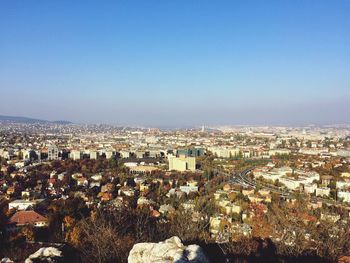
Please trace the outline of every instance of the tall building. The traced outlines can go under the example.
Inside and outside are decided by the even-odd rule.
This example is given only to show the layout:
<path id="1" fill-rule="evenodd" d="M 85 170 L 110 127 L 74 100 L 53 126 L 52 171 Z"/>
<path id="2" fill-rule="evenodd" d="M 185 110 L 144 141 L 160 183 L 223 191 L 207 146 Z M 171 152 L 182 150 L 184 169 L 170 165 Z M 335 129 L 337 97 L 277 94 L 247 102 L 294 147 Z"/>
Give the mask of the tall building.
<path id="1" fill-rule="evenodd" d="M 30 161 L 36 160 L 40 160 L 40 151 L 36 151 L 31 149 L 24 149 L 26 150 L 22 150 L 23 156 L 23 160 L 32 160 Z"/>
<path id="2" fill-rule="evenodd" d="M 195 157 L 187 157 L 183 155 L 182 155 L 178 157 L 173 156 L 169 156 L 168 158 L 169 164 L 169 170 L 183 171 L 187 171 L 187 170 L 191 171 L 195 171 L 196 169 L 196 162 Z"/>
<path id="3" fill-rule="evenodd" d="M 92 150 L 88 153 L 90 153 L 90 159 L 94 159 L 94 160 L 98 159 L 98 155 L 99 155 L 97 151 Z"/>
<path id="4" fill-rule="evenodd" d="M 58 160 L 58 155 L 59 151 L 57 146 L 53 144 L 49 146 L 48 149 L 48 160 Z"/>
<path id="5" fill-rule="evenodd" d="M 194 157 L 203 156 L 205 154 L 205 150 L 204 148 L 192 147 L 194 148 L 190 148 L 178 149 L 176 152 L 177 156 L 185 155 L 187 157 Z"/>
<path id="6" fill-rule="evenodd" d="M 69 153 L 71 154 L 69 155 L 71 159 L 75 160 L 79 160 L 82 159 L 82 154 L 80 150 L 73 150 Z"/>
<path id="7" fill-rule="evenodd" d="M 107 159 L 112 159 L 110 158 L 114 157 L 115 153 L 113 151 L 109 150 L 105 151 L 106 160 Z"/>

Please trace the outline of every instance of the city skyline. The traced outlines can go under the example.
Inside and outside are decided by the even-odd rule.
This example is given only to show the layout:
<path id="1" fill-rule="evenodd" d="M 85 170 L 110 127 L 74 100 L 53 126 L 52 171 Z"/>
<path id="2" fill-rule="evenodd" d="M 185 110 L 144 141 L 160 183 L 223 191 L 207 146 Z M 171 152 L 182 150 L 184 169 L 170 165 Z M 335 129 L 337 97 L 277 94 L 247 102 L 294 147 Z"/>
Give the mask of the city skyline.
<path id="1" fill-rule="evenodd" d="M 0 262 L 149 263 L 196 263 L 278 262 L 283 263 L 350 262 L 350 59 L 350 0 L 234 0 L 129 0 L 125 1 L 55 0 L 2 0 L 0 4 Z"/>
<path id="2" fill-rule="evenodd" d="M 134 126 L 179 127 L 234 124 L 257 125 L 292 125 L 349 123 L 350 74 L 350 20 L 348 13 L 350 5 L 348 1 L 330 1 L 288 2 L 270 1 L 266 3 L 238 1 L 233 2 L 187 1 L 166 2 L 154 1 L 135 1 L 124 3 L 102 3 L 97 6 L 86 1 L 34 2 L 5 1 L 0 4 L 0 58 L 1 115 L 23 116 L 51 120 L 67 120 L 76 123 L 103 123 Z"/>

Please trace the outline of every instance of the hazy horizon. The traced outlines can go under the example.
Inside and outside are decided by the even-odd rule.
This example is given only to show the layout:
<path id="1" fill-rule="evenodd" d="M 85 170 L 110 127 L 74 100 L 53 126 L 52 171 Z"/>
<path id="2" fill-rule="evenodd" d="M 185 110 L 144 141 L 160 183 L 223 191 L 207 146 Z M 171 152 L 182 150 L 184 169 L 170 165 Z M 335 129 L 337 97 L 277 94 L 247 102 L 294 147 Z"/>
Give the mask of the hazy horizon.
<path id="1" fill-rule="evenodd" d="M 0 115 L 22 116 L 50 120 L 67 120 L 76 123 L 103 123 L 121 125 L 155 127 L 184 127 L 204 125 L 278 125 L 337 124 L 350 123 L 350 15 L 350 1 L 207 1 L 183 0 L 170 2 L 153 0 L 147 1 L 104 2 L 97 5 L 87 1 L 40 1 L 1 1 L 0 6 L 0 90 L 1 94 Z"/>

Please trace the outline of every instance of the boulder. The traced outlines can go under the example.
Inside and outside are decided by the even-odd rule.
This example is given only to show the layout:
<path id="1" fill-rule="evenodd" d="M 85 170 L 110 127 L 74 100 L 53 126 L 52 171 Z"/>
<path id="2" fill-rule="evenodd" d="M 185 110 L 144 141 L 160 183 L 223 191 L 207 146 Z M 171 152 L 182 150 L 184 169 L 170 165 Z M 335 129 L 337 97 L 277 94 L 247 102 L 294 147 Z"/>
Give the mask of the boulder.
<path id="1" fill-rule="evenodd" d="M 139 243 L 135 244 L 129 254 L 128 263 L 176 263 L 189 263 L 187 262 L 196 263 L 209 263 L 209 259 L 207 257 L 204 253 L 201 247 L 197 245 L 191 245 L 187 246 L 183 245 L 179 237 L 175 236 L 162 242 L 156 243 Z"/>
<path id="2" fill-rule="evenodd" d="M 53 262 L 51 263 L 60 262 L 64 259 L 63 258 L 62 251 L 54 247 L 45 247 L 41 248 L 37 251 L 29 256 L 25 261 L 25 263 L 45 262 Z"/>
<path id="3" fill-rule="evenodd" d="M 12 259 L 6 258 L 2 258 L 0 262 L 1 263 L 14 263 L 14 261 L 10 260 Z"/>

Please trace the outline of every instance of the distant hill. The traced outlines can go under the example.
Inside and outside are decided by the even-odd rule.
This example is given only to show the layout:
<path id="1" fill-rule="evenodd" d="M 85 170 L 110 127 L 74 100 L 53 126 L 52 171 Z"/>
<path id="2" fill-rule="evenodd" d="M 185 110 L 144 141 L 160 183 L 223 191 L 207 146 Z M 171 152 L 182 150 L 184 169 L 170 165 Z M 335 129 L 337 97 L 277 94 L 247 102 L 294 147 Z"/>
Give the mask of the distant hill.
<path id="1" fill-rule="evenodd" d="M 44 123 L 51 124 L 60 124 L 64 125 L 67 124 L 71 124 L 71 122 L 63 120 L 53 121 L 44 120 L 32 118 L 17 116 L 8 116 L 0 115 L 0 122 L 4 122 L 21 123 L 29 123 L 27 124 L 34 123 L 39 123 L 46 124 Z"/>
<path id="2" fill-rule="evenodd" d="M 51 123 L 64 125 L 71 124 L 72 124 L 72 122 L 64 120 L 60 120 L 56 121 L 52 121 Z"/>

